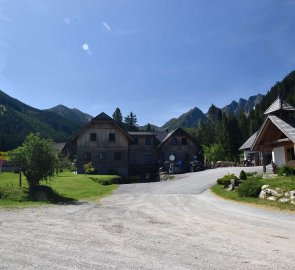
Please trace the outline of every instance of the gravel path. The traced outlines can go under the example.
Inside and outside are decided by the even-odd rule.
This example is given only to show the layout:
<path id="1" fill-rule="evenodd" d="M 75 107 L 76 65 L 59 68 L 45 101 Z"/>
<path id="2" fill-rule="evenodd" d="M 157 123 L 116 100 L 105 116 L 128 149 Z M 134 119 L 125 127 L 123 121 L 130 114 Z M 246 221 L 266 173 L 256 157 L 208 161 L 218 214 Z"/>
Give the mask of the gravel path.
<path id="1" fill-rule="evenodd" d="M 80 205 L 55 206 L 17 210 L 0 210 L 0 269 L 252 269 L 295 269 L 295 215 L 264 210 L 227 201 L 218 198 L 206 189 L 216 180 L 216 176 L 222 175 L 230 169 L 216 169 L 184 175 L 175 181 L 156 183 L 123 185 L 113 195 L 102 200 L 100 204 L 85 203 Z M 239 170 L 231 167 L 230 171 Z"/>

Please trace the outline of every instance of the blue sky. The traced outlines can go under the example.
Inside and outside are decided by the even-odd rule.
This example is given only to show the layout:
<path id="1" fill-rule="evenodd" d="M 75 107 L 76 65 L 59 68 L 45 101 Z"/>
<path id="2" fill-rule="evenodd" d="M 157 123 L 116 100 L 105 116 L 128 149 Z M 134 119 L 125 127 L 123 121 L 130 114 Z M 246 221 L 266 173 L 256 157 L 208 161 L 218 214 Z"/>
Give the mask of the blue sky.
<path id="1" fill-rule="evenodd" d="M 195 106 L 206 112 L 211 104 L 221 107 L 229 103 L 234 99 L 245 98 L 258 93 L 266 93 L 275 82 L 279 81 L 295 68 L 295 0 L 221 0 L 55 0 L 0 0 L 0 89 L 12 96 L 36 108 L 43 109 L 63 104 L 71 108 L 77 108 L 94 116 L 103 111 L 111 115 L 118 106 L 125 116 L 131 111 L 136 114 L 140 124 L 151 123 L 162 125 L 172 117 L 177 117 Z"/>

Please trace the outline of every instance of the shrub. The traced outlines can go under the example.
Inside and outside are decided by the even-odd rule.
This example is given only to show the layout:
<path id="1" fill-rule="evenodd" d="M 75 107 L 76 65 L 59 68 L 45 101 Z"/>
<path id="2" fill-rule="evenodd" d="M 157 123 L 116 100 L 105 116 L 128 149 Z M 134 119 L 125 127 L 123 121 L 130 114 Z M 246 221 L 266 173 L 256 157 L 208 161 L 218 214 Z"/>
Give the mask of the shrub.
<path id="1" fill-rule="evenodd" d="M 249 177 L 251 177 L 257 174 L 257 172 L 246 172 L 246 176 Z"/>
<path id="2" fill-rule="evenodd" d="M 262 184 L 260 182 L 258 178 L 253 178 L 246 181 L 242 182 L 238 188 L 238 192 L 239 196 L 244 197 L 258 197 L 258 196 L 260 193 Z"/>
<path id="3" fill-rule="evenodd" d="M 239 175 L 239 178 L 242 180 L 246 180 L 247 178 L 247 176 L 244 170 L 242 170 Z"/>
<path id="4" fill-rule="evenodd" d="M 223 185 L 224 187 L 228 187 L 230 184 L 230 180 L 233 179 L 238 180 L 237 176 L 234 174 L 228 174 L 226 175 L 221 178 L 217 179 L 217 184 L 219 185 Z"/>
<path id="5" fill-rule="evenodd" d="M 295 175 L 295 171 L 294 168 L 287 166 L 288 165 L 285 165 L 281 166 L 278 170 L 278 175 L 283 176 Z"/>

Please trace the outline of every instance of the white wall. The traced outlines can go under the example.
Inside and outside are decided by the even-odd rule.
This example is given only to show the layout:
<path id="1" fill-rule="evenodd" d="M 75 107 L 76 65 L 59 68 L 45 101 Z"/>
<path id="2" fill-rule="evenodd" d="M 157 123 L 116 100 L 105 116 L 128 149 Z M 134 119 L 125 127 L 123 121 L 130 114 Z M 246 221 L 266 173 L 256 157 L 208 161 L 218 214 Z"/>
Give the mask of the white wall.
<path id="1" fill-rule="evenodd" d="M 282 147 L 278 147 L 273 149 L 272 153 L 272 157 L 273 161 L 278 167 L 284 165 L 282 164 L 286 164 L 285 157 L 285 153 L 283 145 Z"/>

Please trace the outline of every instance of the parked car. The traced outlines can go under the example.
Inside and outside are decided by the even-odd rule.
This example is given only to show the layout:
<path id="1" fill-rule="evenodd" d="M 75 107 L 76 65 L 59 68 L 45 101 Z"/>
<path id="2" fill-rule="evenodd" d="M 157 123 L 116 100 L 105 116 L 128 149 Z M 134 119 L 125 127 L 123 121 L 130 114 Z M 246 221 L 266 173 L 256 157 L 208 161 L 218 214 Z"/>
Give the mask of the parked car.
<path id="1" fill-rule="evenodd" d="M 203 164 L 197 161 L 192 161 L 194 162 L 190 162 L 189 170 L 192 172 L 200 171 L 204 170 L 204 168 Z"/>

